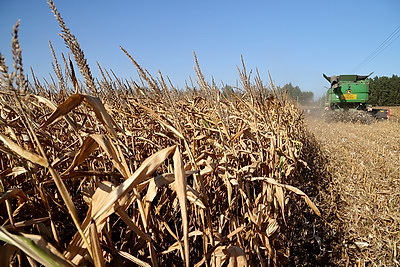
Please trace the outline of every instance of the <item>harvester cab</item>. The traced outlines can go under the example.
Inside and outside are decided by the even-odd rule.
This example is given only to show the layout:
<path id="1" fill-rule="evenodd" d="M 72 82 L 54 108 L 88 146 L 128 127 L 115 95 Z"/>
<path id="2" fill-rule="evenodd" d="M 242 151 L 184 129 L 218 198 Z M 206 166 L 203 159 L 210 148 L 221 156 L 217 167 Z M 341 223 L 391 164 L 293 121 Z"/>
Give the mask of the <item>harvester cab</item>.
<path id="1" fill-rule="evenodd" d="M 388 119 L 390 113 L 389 110 L 381 109 L 375 109 L 369 106 L 368 107 L 369 91 L 369 78 L 373 73 L 373 72 L 368 75 L 340 75 L 328 76 L 323 73 L 323 77 L 330 83 L 330 87 L 327 92 L 326 97 L 326 104 L 325 109 L 330 120 L 355 121 L 370 122 L 372 118 L 381 119 Z"/>

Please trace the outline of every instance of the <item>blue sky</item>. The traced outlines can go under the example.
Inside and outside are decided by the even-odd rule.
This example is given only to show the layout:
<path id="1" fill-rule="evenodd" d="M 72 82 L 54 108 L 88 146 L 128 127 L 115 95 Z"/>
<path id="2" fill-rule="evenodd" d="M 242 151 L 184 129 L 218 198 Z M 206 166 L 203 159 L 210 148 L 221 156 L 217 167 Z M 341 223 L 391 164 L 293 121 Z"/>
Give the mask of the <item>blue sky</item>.
<path id="1" fill-rule="evenodd" d="M 312 91 L 317 96 L 321 95 L 328 84 L 321 74 L 333 75 L 350 73 L 361 63 L 400 26 L 400 0 L 384 0 L 288 1 L 216 1 L 184 1 L 172 0 L 168 1 L 88 0 L 54 0 L 55 4 L 71 31 L 78 39 L 94 75 L 99 77 L 96 62 L 108 69 L 112 69 L 118 77 L 137 79 L 137 71 L 118 46 L 123 46 L 141 66 L 156 76 L 158 70 L 169 77 L 176 87 L 183 88 L 191 76 L 195 80 L 193 53 L 195 51 L 207 80 L 214 78 L 218 85 L 227 84 L 235 86 L 239 79 L 237 68 L 243 55 L 247 69 L 258 70 L 265 84 L 269 81 L 268 74 L 269 70 L 276 85 L 283 85 L 290 82 L 305 91 Z M 58 56 L 69 53 L 58 33 L 60 29 L 45 0 L 0 0 L 0 50 L 11 66 L 11 36 L 13 25 L 20 18 L 20 41 L 23 51 L 23 61 L 27 74 L 30 66 L 34 69 L 36 76 L 48 79 L 53 74 L 51 65 L 52 59 L 48 41 L 52 42 Z M 355 72 L 364 75 L 373 71 L 376 76 L 400 75 L 400 38 L 393 42 L 375 58 Z"/>

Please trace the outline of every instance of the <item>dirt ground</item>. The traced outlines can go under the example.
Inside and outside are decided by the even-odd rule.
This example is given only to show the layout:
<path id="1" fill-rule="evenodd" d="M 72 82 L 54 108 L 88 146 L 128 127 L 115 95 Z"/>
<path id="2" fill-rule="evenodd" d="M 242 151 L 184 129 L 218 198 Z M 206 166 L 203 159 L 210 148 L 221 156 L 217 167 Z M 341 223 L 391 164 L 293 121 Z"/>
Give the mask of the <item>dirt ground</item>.
<path id="1" fill-rule="evenodd" d="M 310 131 L 315 135 L 328 159 L 328 169 L 332 176 L 335 190 L 336 199 L 332 205 L 336 205 L 337 222 L 332 222 L 341 233 L 340 248 L 341 252 L 339 262 L 341 266 L 400 266 L 400 145 L 400 123 L 396 121 L 388 121 L 376 122 L 370 125 L 347 123 L 326 123 L 320 117 L 307 118 L 307 124 Z"/>

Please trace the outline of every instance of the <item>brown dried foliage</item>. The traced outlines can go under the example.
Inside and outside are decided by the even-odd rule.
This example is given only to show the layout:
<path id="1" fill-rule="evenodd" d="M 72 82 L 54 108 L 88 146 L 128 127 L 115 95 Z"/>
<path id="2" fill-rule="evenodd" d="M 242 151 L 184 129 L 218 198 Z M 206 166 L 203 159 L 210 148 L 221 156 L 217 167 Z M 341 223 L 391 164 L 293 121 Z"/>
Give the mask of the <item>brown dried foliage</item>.
<path id="1" fill-rule="evenodd" d="M 101 88 L 99 97 L 76 92 L 72 63 L 66 71 L 72 77 L 64 77 L 59 81 L 63 87 L 53 83 L 47 91 L 30 86 L 26 91 L 13 78 L 25 79 L 20 69 L 15 75 L 10 75 L 2 58 L 1 63 L 1 83 L 9 85 L 0 91 L 1 128 L 0 157 L 1 171 L 0 214 L 1 230 L 18 234 L 30 233 L 40 237 L 41 243 L 31 237 L 39 246 L 52 245 L 51 254 L 62 258 L 63 264 L 76 265 L 154 266 L 161 265 L 219 266 L 229 264 L 247 265 L 316 264 L 328 264 L 332 255 L 324 243 L 335 234 L 328 232 L 318 206 L 325 208 L 323 198 L 324 165 L 315 142 L 305 129 L 302 115 L 295 105 L 274 91 L 273 86 L 265 88 L 257 75 L 254 85 L 244 65 L 239 69 L 243 91 L 224 95 L 215 84 L 206 81 L 195 58 L 198 87 L 180 91 L 166 85 L 160 72 L 157 80 L 137 64 L 127 51 L 122 49 L 135 64 L 147 86 L 111 79 L 106 71 L 102 70 L 103 80 L 95 85 L 76 39 L 65 25 L 53 3 L 48 1 L 62 28 L 64 39 L 72 51 L 85 80 L 88 91 L 96 93 L 95 87 Z M 21 251 L 6 248 L 1 250 L 10 265 L 26 264 L 28 260 Z M 56 62 L 57 76 L 63 75 Z M 65 86 L 67 81 L 74 84 L 72 89 Z"/>

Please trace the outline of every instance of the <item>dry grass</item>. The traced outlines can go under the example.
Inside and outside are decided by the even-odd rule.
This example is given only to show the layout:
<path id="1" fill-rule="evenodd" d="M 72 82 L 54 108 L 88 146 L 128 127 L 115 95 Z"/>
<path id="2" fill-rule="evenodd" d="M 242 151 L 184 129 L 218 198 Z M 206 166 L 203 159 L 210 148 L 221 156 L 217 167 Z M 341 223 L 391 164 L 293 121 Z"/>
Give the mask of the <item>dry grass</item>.
<path id="1" fill-rule="evenodd" d="M 333 177 L 334 184 L 337 189 L 338 198 L 336 204 L 338 205 L 337 216 L 339 220 L 338 227 L 341 227 L 343 245 L 341 265 L 351 266 L 355 264 L 359 266 L 399 266 L 400 230 L 400 177 L 399 173 L 400 143 L 399 123 L 391 121 L 377 122 L 370 125 L 347 123 L 334 123 L 328 124 L 319 120 L 309 120 L 308 126 L 317 137 L 329 159 L 329 170 Z"/>
<path id="2" fill-rule="evenodd" d="M 284 96 L 276 93 L 272 84 L 266 88 L 258 76 L 252 80 L 243 63 L 239 73 L 242 84 L 242 92 L 226 96 L 222 94 L 216 84 L 207 82 L 203 76 L 196 57 L 197 87 L 179 91 L 167 85 L 161 73 L 155 78 L 144 69 L 122 48 L 124 52 L 137 68 L 141 79 L 140 84 L 111 77 L 106 70 L 99 67 L 103 76 L 102 80 L 94 82 L 81 49 L 50 0 L 49 3 L 63 31 L 62 36 L 72 52 L 85 81 L 85 87 L 80 86 L 74 75 L 73 64 L 63 57 L 65 69 L 61 69 L 54 51 L 54 68 L 59 81 L 43 85 L 35 77 L 32 85 L 25 80 L 16 27 L 13 42 L 15 71 L 10 71 L 2 57 L 0 61 L 0 108 L 1 112 L 0 157 L 1 170 L 0 221 L 1 256 L 2 264 L 14 266 L 32 264 L 34 260 L 46 265 L 143 266 L 185 265 L 189 266 L 254 265 L 308 265 L 333 264 L 336 235 L 328 221 L 335 214 L 330 205 L 329 175 L 325 171 L 325 162 L 314 139 L 306 132 L 301 112 Z"/>

